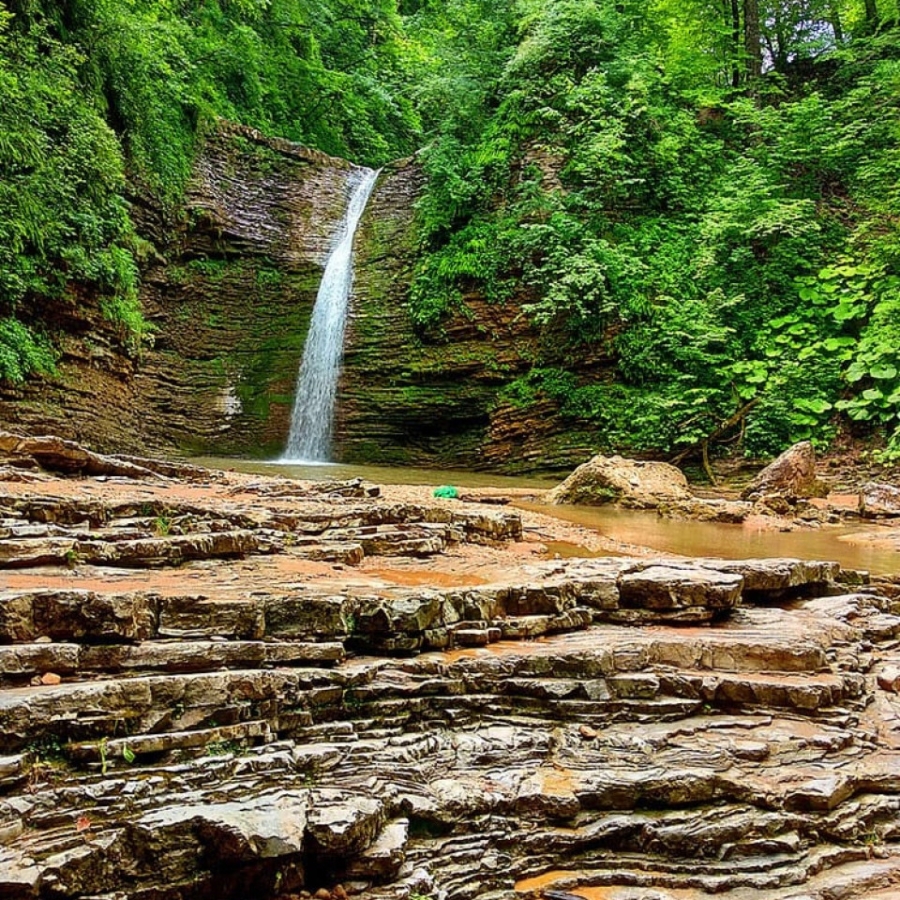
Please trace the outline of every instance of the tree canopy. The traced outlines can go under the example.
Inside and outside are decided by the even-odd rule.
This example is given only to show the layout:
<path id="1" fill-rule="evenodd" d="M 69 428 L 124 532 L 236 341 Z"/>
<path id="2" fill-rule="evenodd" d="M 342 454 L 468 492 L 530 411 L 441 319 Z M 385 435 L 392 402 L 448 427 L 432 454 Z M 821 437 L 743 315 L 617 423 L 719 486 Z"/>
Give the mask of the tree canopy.
<path id="1" fill-rule="evenodd" d="M 494 302 L 517 302 L 546 337 L 532 371 L 508 388 L 522 402 L 550 393 L 571 419 L 590 423 L 611 448 L 674 454 L 735 419 L 744 453 L 770 453 L 801 437 L 827 444 L 840 427 L 883 436 L 882 453 L 900 457 L 900 0 L 367 0 L 6 0 L 0 3 L 0 378 L 14 381 L 54 367 L 53 345 L 42 324 L 42 306 L 94 292 L 126 342 L 136 346 L 145 328 L 137 292 L 145 243 L 135 231 L 127 198 L 144 191 L 165 207 L 178 207 L 205 131 L 221 116 L 363 163 L 377 165 L 421 147 L 430 182 L 418 212 L 423 240 L 409 310 L 424 340 L 440 340 L 442 318 L 473 288 Z M 591 382 L 571 362 L 581 352 L 599 346 L 616 360 L 615 378 Z"/>
<path id="2" fill-rule="evenodd" d="M 425 156 L 432 181 L 422 210 L 428 249 L 414 285 L 413 313 L 424 334 L 438 335 L 441 318 L 475 284 L 488 298 L 508 296 L 514 285 L 529 287 L 524 311 L 551 336 L 532 372 L 510 389 L 518 397 L 550 393 L 573 420 L 587 420 L 610 448 L 672 453 L 701 441 L 739 413 L 741 449 L 752 454 L 772 453 L 803 437 L 827 444 L 844 417 L 886 428 L 888 455 L 900 455 L 898 170 L 900 107 L 897 9 L 855 3 L 706 0 L 639 2 L 559 0 L 520 4 L 515 41 L 490 85 L 483 83 L 478 135 L 462 137 L 450 114 Z M 618 360 L 614 379 L 602 382 L 584 380 L 570 360 L 600 344 Z"/>

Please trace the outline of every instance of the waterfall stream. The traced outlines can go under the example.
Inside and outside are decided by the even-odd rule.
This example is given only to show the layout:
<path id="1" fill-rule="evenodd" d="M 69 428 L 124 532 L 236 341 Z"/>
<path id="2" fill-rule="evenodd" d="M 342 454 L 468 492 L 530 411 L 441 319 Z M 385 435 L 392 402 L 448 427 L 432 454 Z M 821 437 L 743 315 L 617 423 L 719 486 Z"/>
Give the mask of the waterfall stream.
<path id="1" fill-rule="evenodd" d="M 335 238 L 334 247 L 328 259 L 318 292 L 299 372 L 288 440 L 282 461 L 301 462 L 328 462 L 330 458 L 334 408 L 341 363 L 345 328 L 353 275 L 353 243 L 355 232 L 379 173 L 367 168 L 354 169 L 348 181 L 350 196 L 346 212 Z"/>

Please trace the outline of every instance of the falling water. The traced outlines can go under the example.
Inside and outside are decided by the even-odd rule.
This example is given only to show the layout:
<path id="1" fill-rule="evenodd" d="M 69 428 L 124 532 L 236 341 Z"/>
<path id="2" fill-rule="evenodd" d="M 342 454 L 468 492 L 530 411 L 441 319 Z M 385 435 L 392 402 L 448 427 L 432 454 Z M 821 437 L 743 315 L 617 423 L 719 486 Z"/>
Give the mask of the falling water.
<path id="1" fill-rule="evenodd" d="M 344 335 L 353 270 L 352 248 L 354 235 L 378 174 L 372 170 L 361 168 L 353 171 L 348 182 L 350 197 L 345 215 L 335 239 L 335 245 L 328 259 L 316 299 L 299 373 L 288 441 L 282 461 L 327 462 L 330 458 L 334 406 L 343 348 Z"/>

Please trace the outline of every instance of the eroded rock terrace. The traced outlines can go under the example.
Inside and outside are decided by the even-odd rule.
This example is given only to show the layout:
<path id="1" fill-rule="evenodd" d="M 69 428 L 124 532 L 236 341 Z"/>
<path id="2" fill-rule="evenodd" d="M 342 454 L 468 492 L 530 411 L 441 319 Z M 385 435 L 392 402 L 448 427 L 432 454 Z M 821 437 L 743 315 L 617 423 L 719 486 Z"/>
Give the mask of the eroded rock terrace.
<path id="1" fill-rule="evenodd" d="M 189 484 L 161 475 L 54 480 L 34 473 L 0 484 L 0 673 L 0 896 L 20 898 L 259 898 L 311 893 L 369 898 L 677 900 L 715 895 L 737 900 L 887 898 L 900 893 L 900 734 L 900 623 L 897 586 L 828 563 L 614 558 L 542 560 L 510 551 L 523 534 L 520 514 L 471 504 L 395 503 L 361 482 L 317 486 L 196 473 Z"/>

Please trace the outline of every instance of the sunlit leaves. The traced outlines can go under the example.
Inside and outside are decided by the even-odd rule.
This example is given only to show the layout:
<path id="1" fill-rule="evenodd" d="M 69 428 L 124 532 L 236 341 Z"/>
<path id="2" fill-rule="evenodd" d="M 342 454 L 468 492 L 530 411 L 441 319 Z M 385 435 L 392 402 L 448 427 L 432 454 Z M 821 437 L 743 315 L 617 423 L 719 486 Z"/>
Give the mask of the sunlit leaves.
<path id="1" fill-rule="evenodd" d="M 473 133 L 454 128 L 429 151 L 431 190 L 423 205 L 435 242 L 422 270 L 440 273 L 449 303 L 453 288 L 489 292 L 505 277 L 502 255 L 478 256 L 469 237 L 474 223 L 486 246 L 502 247 L 528 298 L 522 309 L 543 332 L 548 354 L 575 341 L 616 353 L 616 377 L 642 393 L 628 422 L 655 448 L 675 446 L 676 431 L 698 436 L 711 419 L 688 411 L 696 400 L 724 419 L 739 405 L 754 400 L 742 446 L 750 453 L 774 452 L 801 436 L 824 442 L 834 433 L 838 407 L 858 416 L 891 404 L 898 365 L 872 336 L 885 329 L 882 307 L 890 267 L 885 262 L 895 231 L 886 222 L 867 236 L 869 210 L 888 209 L 900 176 L 887 136 L 895 104 L 883 78 L 836 96 L 817 89 L 817 79 L 793 96 L 786 78 L 770 78 L 759 100 L 730 92 L 729 32 L 707 1 L 643 4 L 643 23 L 635 25 L 633 4 L 551 2 L 528 4 L 518 44 L 503 77 L 504 97 L 489 119 L 481 105 Z M 793 10 L 763 4 L 768 29 L 778 11 L 785 30 L 772 45 L 782 69 L 834 50 L 833 8 L 806 1 Z M 565 405 L 616 433 L 614 391 L 577 384 L 578 402 Z M 890 117 L 876 125 L 866 107 L 871 102 Z M 504 164 L 491 170 L 477 161 L 500 155 Z M 415 305 L 440 293 L 413 293 Z M 866 247 L 877 247 L 883 261 L 872 260 Z M 887 75 L 889 60 L 869 68 Z M 846 16 L 847 35 L 856 25 Z"/>

